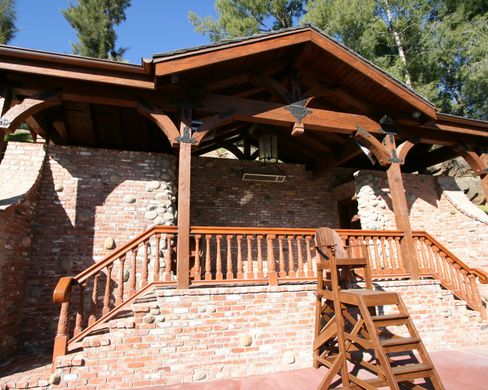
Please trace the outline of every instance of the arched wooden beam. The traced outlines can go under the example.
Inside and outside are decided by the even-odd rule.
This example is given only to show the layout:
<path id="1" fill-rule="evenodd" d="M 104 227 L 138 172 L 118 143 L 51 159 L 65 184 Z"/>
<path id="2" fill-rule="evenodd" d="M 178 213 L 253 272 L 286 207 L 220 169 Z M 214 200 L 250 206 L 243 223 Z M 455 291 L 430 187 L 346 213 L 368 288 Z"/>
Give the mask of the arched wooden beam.
<path id="1" fill-rule="evenodd" d="M 400 164 L 404 164 L 408 153 L 409 153 L 412 148 L 420 142 L 420 138 L 412 138 L 405 141 L 396 148 L 397 159 L 401 160 Z"/>
<path id="2" fill-rule="evenodd" d="M 386 166 L 390 165 L 391 161 L 391 155 L 383 144 L 379 141 L 371 134 L 365 130 L 358 126 L 357 131 L 353 134 L 354 138 L 357 138 L 362 145 L 368 148 L 382 166 Z"/>
<path id="3" fill-rule="evenodd" d="M 488 174 L 488 168 L 487 164 L 476 152 L 468 150 L 464 146 L 460 145 L 456 145 L 451 148 L 462 157 L 463 157 L 473 170 L 476 175 L 480 176 L 484 176 Z"/>
<path id="4" fill-rule="evenodd" d="M 152 121 L 161 129 L 168 139 L 172 147 L 176 147 L 179 143 L 176 139 L 180 136 L 180 134 L 177 128 L 171 119 L 161 110 L 150 103 L 142 100 L 138 100 L 137 109 L 138 113 L 139 113 Z"/>
<path id="5" fill-rule="evenodd" d="M 207 118 L 203 119 L 203 123 L 198 127 L 194 135 L 194 139 L 196 140 L 196 145 L 199 145 L 209 132 L 217 128 L 227 124 L 233 121 L 233 117 L 235 113 L 235 110 L 228 110 Z"/>
<path id="6" fill-rule="evenodd" d="M 237 159 L 241 160 L 245 160 L 246 159 L 244 153 L 235 145 L 231 143 L 219 141 L 217 144 L 220 147 L 225 149 L 234 155 Z"/>
<path id="7" fill-rule="evenodd" d="M 62 101 L 60 92 L 56 90 L 51 90 L 49 91 L 44 91 L 34 96 L 25 98 L 22 102 L 12 107 L 4 114 L 0 120 L 0 128 L 9 133 L 14 132 L 25 119 L 47 108 L 61 104 Z"/>
<path id="8" fill-rule="evenodd" d="M 484 160 L 484 155 L 480 156 L 476 152 L 468 150 L 463 145 L 457 145 L 451 148 L 462 157 L 463 157 L 473 170 L 476 175 L 480 176 L 481 180 L 481 184 L 485 195 L 486 202 L 488 203 L 488 161 Z"/>

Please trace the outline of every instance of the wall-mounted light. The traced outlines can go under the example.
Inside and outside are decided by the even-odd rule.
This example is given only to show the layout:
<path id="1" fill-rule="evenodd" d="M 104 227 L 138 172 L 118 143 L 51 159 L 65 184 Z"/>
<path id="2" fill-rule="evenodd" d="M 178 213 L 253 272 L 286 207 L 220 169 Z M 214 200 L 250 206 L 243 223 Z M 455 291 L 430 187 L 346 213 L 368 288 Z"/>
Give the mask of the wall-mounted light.
<path id="1" fill-rule="evenodd" d="M 263 163 L 272 164 L 278 162 L 278 150 L 277 139 L 276 135 L 268 134 L 264 134 L 259 137 L 259 161 Z"/>

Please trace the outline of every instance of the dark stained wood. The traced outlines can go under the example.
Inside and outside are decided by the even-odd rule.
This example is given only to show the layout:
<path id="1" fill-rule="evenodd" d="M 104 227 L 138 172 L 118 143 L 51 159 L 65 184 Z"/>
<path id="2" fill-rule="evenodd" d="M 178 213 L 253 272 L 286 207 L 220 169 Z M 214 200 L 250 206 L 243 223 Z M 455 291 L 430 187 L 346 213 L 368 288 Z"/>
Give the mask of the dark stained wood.
<path id="1" fill-rule="evenodd" d="M 190 268 L 189 264 L 190 258 L 190 203 L 191 169 L 191 152 L 192 144 L 190 143 L 181 141 L 179 145 L 178 187 L 178 221 L 177 264 L 177 288 L 182 289 L 189 288 L 190 282 Z M 182 138 L 188 137 L 188 132 L 191 137 L 191 123 L 192 121 L 190 109 L 182 109 L 181 117 L 180 132 Z"/>
<path id="2" fill-rule="evenodd" d="M 354 133 L 354 137 L 364 146 L 368 148 L 382 166 L 388 166 L 390 163 L 392 155 L 391 154 L 391 150 L 387 150 L 385 146 L 380 142 L 371 134 L 364 130 L 365 129 L 360 128 Z"/>
<path id="3" fill-rule="evenodd" d="M 137 111 L 144 116 L 155 122 L 157 126 L 161 129 L 168 139 L 171 145 L 175 147 L 178 144 L 176 140 L 180 133 L 170 118 L 160 109 L 154 106 L 150 103 L 145 101 L 140 100 L 137 106 Z M 191 127 L 191 123 L 189 126 Z"/>
<path id="4" fill-rule="evenodd" d="M 413 279 L 419 279 L 419 268 L 416 249 L 414 244 L 409 216 L 409 210 L 404 187 L 400 163 L 392 161 L 390 166 L 386 169 L 388 182 L 397 229 L 401 230 L 405 234 L 401 244 L 402 256 L 407 270 Z M 395 140 L 393 135 L 387 134 L 385 138 L 387 148 L 391 151 L 396 150 Z"/>

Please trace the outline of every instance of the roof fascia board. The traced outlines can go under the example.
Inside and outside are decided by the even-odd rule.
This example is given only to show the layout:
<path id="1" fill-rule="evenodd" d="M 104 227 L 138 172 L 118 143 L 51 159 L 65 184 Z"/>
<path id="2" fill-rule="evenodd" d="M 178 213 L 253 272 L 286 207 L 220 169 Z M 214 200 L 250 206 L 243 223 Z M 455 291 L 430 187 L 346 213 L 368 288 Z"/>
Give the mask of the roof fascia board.
<path id="1" fill-rule="evenodd" d="M 214 64 L 220 62 L 275 49 L 290 45 L 298 44 L 310 41 L 310 28 L 300 30 L 290 31 L 281 34 L 265 36 L 203 49 L 191 52 L 183 53 L 154 60 L 155 62 L 155 76 L 162 76 L 187 70 Z"/>

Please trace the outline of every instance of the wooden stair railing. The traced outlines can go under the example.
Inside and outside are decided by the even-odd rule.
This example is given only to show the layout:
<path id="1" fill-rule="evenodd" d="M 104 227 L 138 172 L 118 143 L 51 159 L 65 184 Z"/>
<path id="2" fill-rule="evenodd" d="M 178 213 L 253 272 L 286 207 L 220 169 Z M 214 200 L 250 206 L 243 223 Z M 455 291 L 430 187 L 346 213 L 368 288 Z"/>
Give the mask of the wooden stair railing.
<path id="1" fill-rule="evenodd" d="M 98 262 L 89 267 L 74 277 L 61 277 L 53 293 L 53 302 L 61 303 L 61 307 L 53 354 L 53 361 L 58 356 L 66 354 L 69 343 L 75 341 L 88 331 L 96 323 L 100 322 L 107 318 L 113 310 L 117 308 L 151 283 L 174 284 L 175 259 L 174 252 L 177 228 L 173 226 L 155 226 L 136 237 Z M 76 313 L 74 320 L 70 313 Z M 75 326 L 71 331 L 70 326 Z"/>
<path id="2" fill-rule="evenodd" d="M 175 255 L 177 227 L 156 226 L 144 232 L 120 248 L 74 277 L 61 278 L 53 295 L 54 302 L 62 303 L 53 357 L 65 354 L 69 343 L 79 340 L 96 324 L 103 321 L 121 305 L 151 283 L 175 285 Z M 289 282 L 314 281 L 316 277 L 315 253 L 313 243 L 315 229 L 287 228 L 266 228 L 208 227 L 192 226 L 191 231 L 191 286 L 255 283 L 275 285 Z M 417 250 L 421 277 L 434 277 L 486 319 L 487 314 L 479 293 L 476 280 L 482 283 L 488 283 L 488 274 L 481 270 L 469 267 L 426 232 L 417 231 L 412 234 Z M 404 235 L 399 231 L 349 230 L 337 229 L 345 245 L 351 246 L 351 256 L 368 258 L 373 279 L 409 278 L 399 247 Z M 70 313 L 76 313 L 74 320 Z"/>

